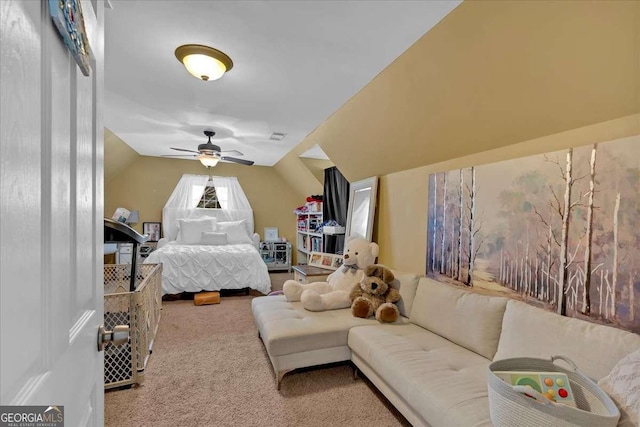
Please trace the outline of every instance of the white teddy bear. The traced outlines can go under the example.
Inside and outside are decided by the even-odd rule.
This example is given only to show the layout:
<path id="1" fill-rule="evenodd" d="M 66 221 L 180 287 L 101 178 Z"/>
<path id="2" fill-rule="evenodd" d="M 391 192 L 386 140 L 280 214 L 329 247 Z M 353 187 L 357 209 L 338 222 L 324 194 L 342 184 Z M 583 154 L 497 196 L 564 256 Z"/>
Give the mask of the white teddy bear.
<path id="1" fill-rule="evenodd" d="M 354 285 L 360 282 L 364 274 L 364 268 L 375 263 L 376 258 L 379 252 L 379 247 L 376 243 L 357 237 L 350 237 L 346 240 L 342 266 L 328 276 L 326 282 L 317 282 L 306 284 L 302 284 L 294 280 L 287 280 L 283 286 L 283 293 L 289 302 L 301 301 L 304 308 L 310 311 L 321 311 L 338 309 L 350 307 L 351 303 L 349 294 Z"/>

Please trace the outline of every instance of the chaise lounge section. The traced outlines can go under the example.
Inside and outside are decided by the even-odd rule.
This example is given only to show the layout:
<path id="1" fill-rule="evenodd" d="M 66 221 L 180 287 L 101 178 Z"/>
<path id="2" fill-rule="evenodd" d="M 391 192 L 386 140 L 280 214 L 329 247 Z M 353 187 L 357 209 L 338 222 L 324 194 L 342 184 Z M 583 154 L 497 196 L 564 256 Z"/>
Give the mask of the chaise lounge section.
<path id="1" fill-rule="evenodd" d="M 306 311 L 300 302 L 288 302 L 283 295 L 253 298 L 252 305 L 254 319 L 276 375 L 276 385 L 279 390 L 282 379 L 286 373 L 299 368 L 351 360 L 351 351 L 348 346 L 348 334 L 352 327 L 379 324 L 374 318 L 364 319 L 353 317 L 349 309 L 334 310 L 319 312 Z M 418 277 L 410 274 L 398 274 L 393 285 L 400 290 L 402 301 L 398 303 L 402 317 L 395 323 L 400 324 L 409 322 L 406 313 L 410 312 L 413 299 L 418 282 Z"/>
<path id="2" fill-rule="evenodd" d="M 260 297 L 253 300 L 252 308 L 255 320 L 276 374 L 278 388 L 285 373 L 298 368 L 349 360 L 375 385 L 413 426 L 490 426 L 487 378 L 489 364 L 495 360 L 522 356 L 548 358 L 553 355 L 563 355 L 572 359 L 584 373 L 596 381 L 608 374 L 615 364 L 626 355 L 640 348 L 640 336 L 614 328 L 562 316 L 507 298 L 483 295 L 416 275 L 394 271 L 396 278 L 394 285 L 402 293 L 399 307 L 402 316 L 395 324 L 381 324 L 373 319 L 361 319 L 352 317 L 349 309 L 320 312 L 308 312 L 297 303 L 289 303 L 282 297 Z"/>

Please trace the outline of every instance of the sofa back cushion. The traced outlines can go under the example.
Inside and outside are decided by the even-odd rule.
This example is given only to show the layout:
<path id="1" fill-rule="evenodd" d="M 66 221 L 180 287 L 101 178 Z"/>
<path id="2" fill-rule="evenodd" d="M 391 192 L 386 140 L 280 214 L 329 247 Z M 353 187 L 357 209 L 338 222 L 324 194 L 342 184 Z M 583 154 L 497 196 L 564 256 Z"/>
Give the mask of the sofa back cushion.
<path id="1" fill-rule="evenodd" d="M 607 375 L 618 361 L 628 354 L 640 347 L 640 336 L 636 334 L 611 327 L 592 323 L 587 321 L 567 317 L 529 305 L 520 301 L 510 300 L 504 315 L 500 340 L 494 360 L 517 357 L 527 357 L 548 358 L 553 355 L 561 355 L 572 359 L 581 371 L 596 381 Z"/>
<path id="2" fill-rule="evenodd" d="M 482 295 L 464 290 L 423 276 L 419 281 L 410 317 L 411 322 L 439 335 L 488 359 L 492 359 L 496 351 L 501 331 L 502 319 L 507 302 L 506 298 Z"/>
<path id="3" fill-rule="evenodd" d="M 420 276 L 415 274 L 393 270 L 392 271 L 396 279 L 392 283 L 393 287 L 399 290 L 401 298 L 396 304 L 402 316 L 409 317 L 413 304 Z"/>

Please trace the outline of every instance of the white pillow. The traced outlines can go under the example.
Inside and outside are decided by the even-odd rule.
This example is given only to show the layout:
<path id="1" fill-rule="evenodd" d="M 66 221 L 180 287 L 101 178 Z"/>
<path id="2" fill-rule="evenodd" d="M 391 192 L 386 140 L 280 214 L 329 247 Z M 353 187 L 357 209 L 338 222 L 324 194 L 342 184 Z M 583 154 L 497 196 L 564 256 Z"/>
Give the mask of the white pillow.
<path id="1" fill-rule="evenodd" d="M 201 239 L 202 233 L 216 230 L 216 222 L 215 218 L 205 218 L 201 219 L 179 219 L 179 232 L 176 241 L 180 244 L 199 244 Z"/>
<path id="2" fill-rule="evenodd" d="M 250 235 L 254 232 L 251 228 L 251 223 L 245 219 L 241 219 L 239 220 L 219 221 L 218 224 L 222 224 L 224 228 L 224 226 L 241 224 L 249 235 Z"/>
<path id="3" fill-rule="evenodd" d="M 247 229 L 246 220 L 241 220 L 237 221 L 233 221 L 221 222 L 217 223 L 218 232 L 219 231 L 227 233 L 227 240 L 228 244 L 240 244 L 245 243 L 252 244 L 254 243 L 251 238 Z"/>
<path id="4" fill-rule="evenodd" d="M 221 232 L 202 232 L 201 237 L 201 244 L 206 245 L 226 245 L 228 242 L 227 233 Z"/>
<path id="5" fill-rule="evenodd" d="M 631 425 L 636 426 L 640 425 L 640 348 L 621 359 L 613 368 L 609 374 L 601 379 L 598 384 L 615 402 L 619 408 L 621 413 L 621 417 L 619 425 Z"/>

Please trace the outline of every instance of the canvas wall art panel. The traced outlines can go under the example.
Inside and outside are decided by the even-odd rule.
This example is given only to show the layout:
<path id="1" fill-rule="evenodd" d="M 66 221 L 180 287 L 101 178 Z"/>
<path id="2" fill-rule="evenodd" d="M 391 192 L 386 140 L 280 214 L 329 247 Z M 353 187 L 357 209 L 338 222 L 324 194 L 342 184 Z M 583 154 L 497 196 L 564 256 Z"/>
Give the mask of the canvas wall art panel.
<path id="1" fill-rule="evenodd" d="M 504 294 L 560 313 L 640 332 L 640 136 L 629 138 L 533 156 L 433 174 L 429 178 L 428 247 L 426 265 L 428 275 L 438 280 L 474 287 L 483 292 Z"/>
<path id="2" fill-rule="evenodd" d="M 89 76 L 91 68 L 90 52 L 90 48 L 85 26 L 81 3 L 81 0 L 48 0 L 49 10 L 50 15 L 64 42 L 70 52 L 84 75 Z"/>

